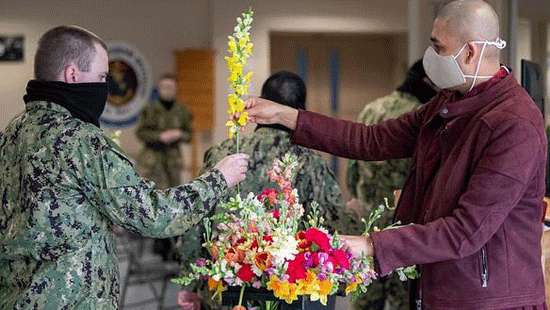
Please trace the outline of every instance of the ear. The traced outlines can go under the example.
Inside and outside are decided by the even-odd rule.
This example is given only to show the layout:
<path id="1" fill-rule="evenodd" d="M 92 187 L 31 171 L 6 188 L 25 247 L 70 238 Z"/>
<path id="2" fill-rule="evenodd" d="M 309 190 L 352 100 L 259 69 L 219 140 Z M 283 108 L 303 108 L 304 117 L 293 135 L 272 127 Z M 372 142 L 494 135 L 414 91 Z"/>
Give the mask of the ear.
<path id="1" fill-rule="evenodd" d="M 64 82 L 67 83 L 78 83 L 80 79 L 80 71 L 76 65 L 72 64 L 69 64 L 65 69 L 63 73 Z"/>
<path id="2" fill-rule="evenodd" d="M 466 59 L 465 57 L 465 62 L 466 64 L 470 64 L 474 62 L 475 61 L 475 57 L 480 51 L 477 45 L 471 42 L 469 42 L 466 47 L 465 49 Z"/>

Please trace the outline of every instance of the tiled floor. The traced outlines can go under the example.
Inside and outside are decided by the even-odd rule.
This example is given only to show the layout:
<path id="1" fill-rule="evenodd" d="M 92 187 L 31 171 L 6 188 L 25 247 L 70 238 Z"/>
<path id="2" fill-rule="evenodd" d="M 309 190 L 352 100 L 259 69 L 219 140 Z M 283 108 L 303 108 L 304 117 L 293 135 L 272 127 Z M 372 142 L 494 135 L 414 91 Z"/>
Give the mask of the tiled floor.
<path id="1" fill-rule="evenodd" d="M 161 291 L 162 281 L 140 285 L 133 285 L 128 287 L 125 300 L 125 305 L 129 305 L 153 298 L 154 295 L 150 285 L 153 285 L 157 292 Z M 176 284 L 169 283 L 165 295 L 163 309 L 177 309 L 176 296 L 179 288 Z M 146 240 L 145 245 L 142 258 L 141 259 L 150 263 L 151 264 L 163 264 L 160 256 L 153 254 L 151 250 L 151 240 Z M 121 284 L 121 293 L 125 283 L 124 284 L 128 270 L 128 260 L 123 253 L 118 252 L 122 255 L 120 255 L 119 264 Z M 154 302 L 148 304 L 134 307 L 120 307 L 124 310 L 128 309 L 141 310 L 158 309 L 158 304 Z"/>

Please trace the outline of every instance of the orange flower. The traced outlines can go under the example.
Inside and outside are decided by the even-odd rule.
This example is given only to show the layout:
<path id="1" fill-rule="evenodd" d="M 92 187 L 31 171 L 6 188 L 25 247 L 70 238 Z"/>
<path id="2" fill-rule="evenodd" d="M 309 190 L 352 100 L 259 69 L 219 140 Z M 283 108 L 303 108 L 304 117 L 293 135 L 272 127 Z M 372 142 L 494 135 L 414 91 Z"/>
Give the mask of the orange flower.
<path id="1" fill-rule="evenodd" d="M 244 251 L 233 248 L 230 248 L 225 255 L 224 259 L 229 262 L 235 263 L 239 263 L 243 261 L 245 256 L 245 255 Z"/>
<path id="2" fill-rule="evenodd" d="M 210 247 L 210 254 L 212 258 L 214 261 L 217 260 L 219 253 L 218 248 L 214 245 Z"/>
<path id="3" fill-rule="evenodd" d="M 271 256 L 270 254 L 266 252 L 264 252 L 256 254 L 255 259 L 255 263 L 258 268 L 262 271 L 263 271 L 270 267 L 271 265 L 270 259 L 271 261 Z"/>
<path id="4" fill-rule="evenodd" d="M 215 291 L 218 287 L 221 282 L 219 281 L 214 280 L 213 278 L 209 278 L 208 281 L 208 287 L 210 291 Z"/>

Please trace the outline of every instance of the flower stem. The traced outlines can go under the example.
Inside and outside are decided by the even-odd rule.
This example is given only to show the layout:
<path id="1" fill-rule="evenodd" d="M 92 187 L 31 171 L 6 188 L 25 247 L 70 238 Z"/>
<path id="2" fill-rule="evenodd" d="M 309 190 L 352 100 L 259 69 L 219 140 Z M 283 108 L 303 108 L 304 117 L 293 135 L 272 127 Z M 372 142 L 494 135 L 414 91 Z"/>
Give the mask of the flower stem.
<path id="1" fill-rule="evenodd" d="M 239 127 L 236 133 L 236 141 L 237 153 L 240 153 L 240 129 Z M 237 190 L 239 197 L 240 195 L 240 184 L 237 184 Z"/>
<path id="2" fill-rule="evenodd" d="M 242 306 L 243 299 L 244 295 L 245 287 L 244 284 L 241 288 L 239 299 L 239 303 L 238 306 Z"/>

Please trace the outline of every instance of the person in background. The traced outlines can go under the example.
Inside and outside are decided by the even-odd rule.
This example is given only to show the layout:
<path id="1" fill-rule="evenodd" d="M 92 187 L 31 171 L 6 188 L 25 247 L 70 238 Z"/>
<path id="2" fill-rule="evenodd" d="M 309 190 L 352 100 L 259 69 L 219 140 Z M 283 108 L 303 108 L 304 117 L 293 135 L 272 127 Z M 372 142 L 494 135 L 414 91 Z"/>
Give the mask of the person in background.
<path id="1" fill-rule="evenodd" d="M 396 159 L 392 160 L 371 162 L 353 160 L 349 161 L 347 173 L 347 187 L 353 198 L 347 205 L 360 218 L 366 217 L 375 208 L 384 203 L 384 198 L 392 199 L 394 190 L 401 189 L 409 172 L 410 166 L 410 159 Z M 377 124 L 414 110 L 431 99 L 437 92 L 427 77 L 423 67 L 421 58 L 407 72 L 406 78 L 400 86 L 390 94 L 367 104 L 356 121 L 369 125 Z M 357 309 L 378 310 L 389 309 L 402 310 L 409 309 L 409 301 L 406 283 L 399 280 L 396 275 L 388 278 L 383 278 L 373 283 L 369 289 L 369 293 L 362 298 L 357 300 L 354 305 Z M 378 223 L 382 228 L 392 224 L 395 215 L 392 210 L 386 210 Z"/>
<path id="2" fill-rule="evenodd" d="M 192 116 L 185 106 L 176 101 L 177 89 L 177 81 L 175 76 L 171 74 L 164 74 L 158 81 L 157 86 L 159 98 L 144 108 L 140 117 L 136 132 L 138 139 L 143 142 L 144 146 L 138 157 L 138 167 L 143 176 L 155 182 L 160 189 L 168 188 L 180 184 L 183 165 L 183 160 L 180 145 L 191 141 L 192 133 Z M 153 245 L 153 251 L 162 256 L 164 260 L 174 259 L 176 239 L 155 239 Z"/>
<path id="3" fill-rule="evenodd" d="M 114 236 L 112 229 L 115 224 L 142 236 L 165 238 L 183 234 L 211 212 L 222 195 L 244 178 L 247 167 L 247 155 L 238 154 L 225 158 L 212 169 L 188 183 L 161 190 L 153 183 L 139 176 L 129 158 L 99 127 L 99 118 L 103 111 L 107 98 L 108 57 L 105 43 L 95 34 L 76 26 L 59 26 L 47 31 L 39 40 L 34 63 L 35 79 L 28 82 L 24 99 L 25 111 L 9 123 L 0 139 L 0 309 L 117 309 L 119 305 L 119 275 Z"/>

